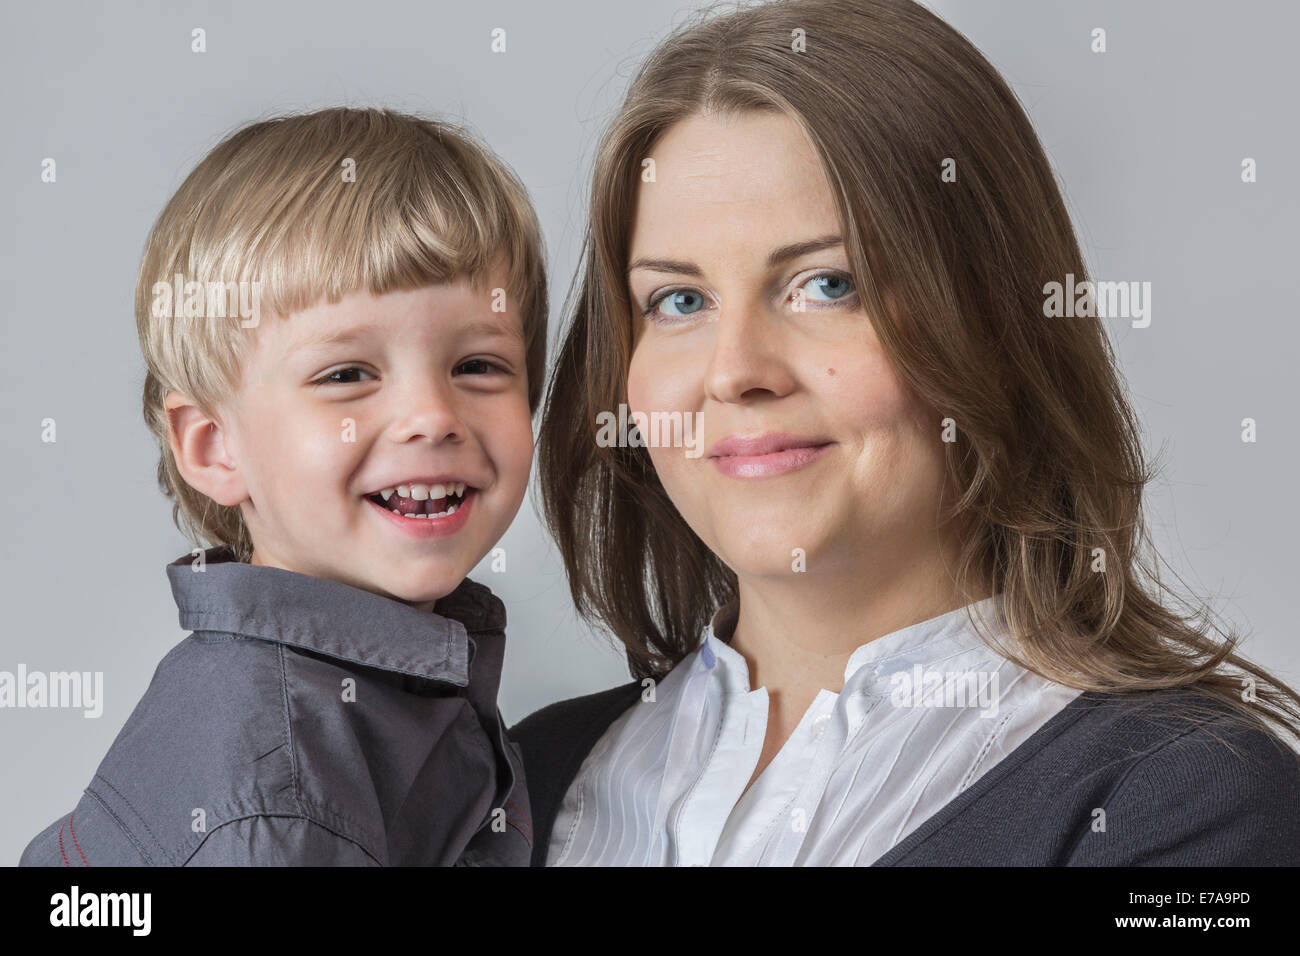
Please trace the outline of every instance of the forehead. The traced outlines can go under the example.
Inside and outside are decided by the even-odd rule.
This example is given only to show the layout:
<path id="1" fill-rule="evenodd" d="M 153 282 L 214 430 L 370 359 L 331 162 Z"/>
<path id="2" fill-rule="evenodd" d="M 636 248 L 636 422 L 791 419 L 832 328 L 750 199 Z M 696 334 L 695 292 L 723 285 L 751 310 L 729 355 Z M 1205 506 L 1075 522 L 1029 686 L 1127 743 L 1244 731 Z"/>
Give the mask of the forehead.
<path id="1" fill-rule="evenodd" d="M 770 246 L 778 239 L 771 230 L 788 228 L 803 233 L 821 226 L 832 232 L 839 218 L 835 198 L 816 152 L 798 124 L 783 114 L 753 113 L 694 115 L 670 127 L 649 151 L 654 162 L 655 182 L 638 182 L 637 211 L 632 246 L 635 251 L 645 242 L 659 242 L 671 238 L 677 244 L 692 235 L 722 232 Z"/>
<path id="2" fill-rule="evenodd" d="M 523 340 L 519 311 L 509 291 L 495 297 L 492 289 L 505 287 L 486 282 L 476 286 L 465 280 L 375 295 L 363 290 L 352 291 L 334 303 L 322 302 L 266 325 L 265 345 L 295 352 L 323 351 L 340 344 L 359 344 L 398 335 L 408 341 L 422 337 L 441 338 L 452 334 L 519 343 Z M 502 311 L 493 311 L 494 300 L 499 302 Z"/>

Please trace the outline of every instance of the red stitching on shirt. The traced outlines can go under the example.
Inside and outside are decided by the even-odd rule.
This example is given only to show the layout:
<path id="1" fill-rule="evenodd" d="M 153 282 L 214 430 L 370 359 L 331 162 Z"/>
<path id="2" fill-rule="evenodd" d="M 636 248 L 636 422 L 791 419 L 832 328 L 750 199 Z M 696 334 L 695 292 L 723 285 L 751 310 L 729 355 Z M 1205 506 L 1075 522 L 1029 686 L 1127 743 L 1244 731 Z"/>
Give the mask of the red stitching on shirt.
<path id="1" fill-rule="evenodd" d="M 530 843 L 532 842 L 531 821 L 525 813 L 517 806 L 508 799 L 505 802 L 506 806 L 512 808 L 517 812 L 524 823 L 528 826 L 528 830 L 525 834 L 529 839 Z M 526 832 L 521 829 L 521 833 Z"/>
<path id="2" fill-rule="evenodd" d="M 75 833 L 75 829 L 73 825 L 73 820 L 75 816 L 75 810 L 70 816 L 68 822 L 68 826 L 75 846 L 82 859 L 85 866 L 89 867 L 90 865 L 80 847 Z"/>
<path id="3" fill-rule="evenodd" d="M 61 825 L 59 833 L 59 846 L 65 866 L 71 866 L 64 851 L 63 838 L 63 825 Z"/>
<path id="4" fill-rule="evenodd" d="M 531 850 L 533 844 L 533 840 L 531 834 L 526 832 L 511 820 L 507 817 L 507 823 L 523 835 L 528 843 Z"/>

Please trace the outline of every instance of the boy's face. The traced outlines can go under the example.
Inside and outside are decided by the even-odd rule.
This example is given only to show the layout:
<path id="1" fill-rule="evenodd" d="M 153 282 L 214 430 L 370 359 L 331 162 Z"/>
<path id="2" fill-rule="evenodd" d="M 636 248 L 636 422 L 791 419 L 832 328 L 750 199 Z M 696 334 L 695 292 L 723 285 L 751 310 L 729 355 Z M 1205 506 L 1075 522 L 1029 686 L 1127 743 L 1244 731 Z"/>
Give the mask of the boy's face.
<path id="1" fill-rule="evenodd" d="M 343 582 L 430 609 L 436 599 L 452 591 L 501 538 L 520 507 L 529 476 L 533 445 L 521 317 L 510 296 L 505 296 L 505 311 L 493 311 L 492 289 L 504 287 L 495 275 L 481 289 L 464 281 L 378 296 L 356 291 L 334 304 L 321 304 L 285 319 L 272 316 L 245 332 L 258 338 L 245 364 L 239 391 L 221 412 L 224 452 L 237 473 L 243 496 L 239 502 L 254 543 L 253 562 Z M 437 500 L 437 494 L 453 494 L 459 481 L 468 485 L 458 508 L 448 514 L 456 499 Z M 430 513 L 429 517 L 406 517 L 392 512 L 393 506 Z M 414 502 L 423 493 L 413 485 L 432 486 L 431 500 Z M 384 504 L 380 491 L 407 485 Z"/>

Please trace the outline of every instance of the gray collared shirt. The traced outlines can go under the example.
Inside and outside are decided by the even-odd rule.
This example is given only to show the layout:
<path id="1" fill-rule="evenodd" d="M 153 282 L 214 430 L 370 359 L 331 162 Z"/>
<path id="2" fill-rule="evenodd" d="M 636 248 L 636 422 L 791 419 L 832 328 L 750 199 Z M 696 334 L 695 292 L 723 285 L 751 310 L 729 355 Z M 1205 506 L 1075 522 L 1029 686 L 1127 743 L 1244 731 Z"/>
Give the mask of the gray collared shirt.
<path id="1" fill-rule="evenodd" d="M 193 632 L 168 653 L 75 807 L 36 836 L 23 852 L 20 865 L 528 865 L 533 839 L 519 746 L 507 738 L 496 699 L 504 648 L 505 605 L 486 587 L 468 579 L 426 613 L 393 599 L 331 580 L 233 561 L 228 548 L 212 548 L 199 561 L 186 555 L 166 566 L 182 627 Z"/>

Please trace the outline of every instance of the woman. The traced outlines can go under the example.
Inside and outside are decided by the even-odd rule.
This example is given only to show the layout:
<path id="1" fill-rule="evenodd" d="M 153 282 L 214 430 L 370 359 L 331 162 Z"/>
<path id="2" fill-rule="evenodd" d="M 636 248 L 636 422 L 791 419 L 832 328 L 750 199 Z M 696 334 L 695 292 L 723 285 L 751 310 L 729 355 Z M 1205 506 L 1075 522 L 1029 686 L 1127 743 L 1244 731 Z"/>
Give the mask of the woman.
<path id="1" fill-rule="evenodd" d="M 985 59 L 958 33 L 909 0 L 791 0 L 689 23 L 659 46 L 637 76 L 597 155 L 581 294 L 550 386 L 538 449 L 546 512 L 581 613 L 606 625 L 625 646 L 633 683 L 542 709 L 516 727 L 533 801 L 536 864 L 1300 864 L 1300 763 L 1281 735 L 1300 719 L 1298 694 L 1167 606 L 1140 520 L 1141 491 L 1150 477 L 1105 332 L 1097 319 L 1049 317 L 1044 287 L 1088 274 L 1045 154 L 1015 97 Z M 622 444 L 597 429 L 625 403 L 640 427 Z M 657 424 L 698 426 L 698 454 Z"/>

